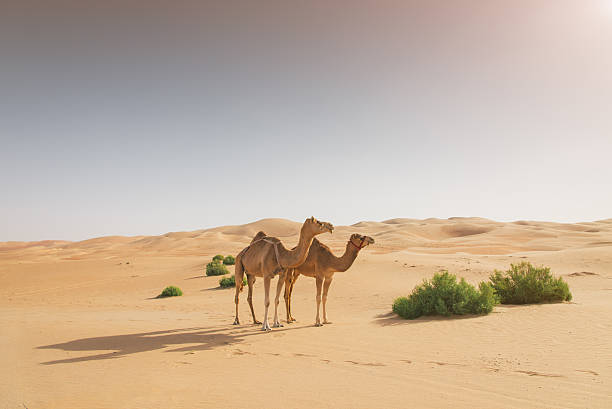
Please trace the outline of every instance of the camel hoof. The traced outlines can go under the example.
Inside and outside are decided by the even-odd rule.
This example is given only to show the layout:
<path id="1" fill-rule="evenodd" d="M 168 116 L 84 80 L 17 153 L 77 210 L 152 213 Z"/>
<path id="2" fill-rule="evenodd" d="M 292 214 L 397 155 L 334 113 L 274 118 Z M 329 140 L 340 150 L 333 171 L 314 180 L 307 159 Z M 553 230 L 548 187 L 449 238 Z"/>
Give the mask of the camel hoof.
<path id="1" fill-rule="evenodd" d="M 320 323 L 315 323 L 315 327 L 321 327 L 324 325 Z"/>
<path id="2" fill-rule="evenodd" d="M 239 320 L 235 320 L 233 324 L 234 325 L 240 325 L 240 324 Z"/>
<path id="3" fill-rule="evenodd" d="M 283 327 L 283 324 L 279 323 L 274 323 L 272 327 L 275 328 Z"/>
<path id="4" fill-rule="evenodd" d="M 264 323 L 261 329 L 263 331 L 271 331 L 271 329 L 268 323 L 266 323 L 268 322 Z"/>
<path id="5" fill-rule="evenodd" d="M 263 324 L 259 321 L 254 321 L 253 323 L 254 325 L 258 325 Z"/>

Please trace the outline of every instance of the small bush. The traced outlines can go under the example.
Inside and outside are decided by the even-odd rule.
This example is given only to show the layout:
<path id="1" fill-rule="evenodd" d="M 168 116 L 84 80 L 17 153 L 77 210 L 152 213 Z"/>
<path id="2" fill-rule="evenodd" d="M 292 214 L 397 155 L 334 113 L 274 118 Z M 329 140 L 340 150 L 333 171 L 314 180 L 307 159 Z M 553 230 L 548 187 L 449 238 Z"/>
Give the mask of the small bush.
<path id="1" fill-rule="evenodd" d="M 547 302 L 554 302 L 571 301 L 572 295 L 566 282 L 560 278 L 555 278 L 551 273 L 549 267 L 536 267 L 527 262 L 521 262 L 519 265 L 511 264 L 511 268 L 505 272 L 496 270 L 490 277 L 493 287 L 500 298 L 503 304 L 521 304 Z"/>
<path id="2" fill-rule="evenodd" d="M 224 256 L 220 254 L 218 254 L 216 255 L 212 258 L 213 263 L 214 262 L 223 262 L 224 258 Z"/>
<path id="3" fill-rule="evenodd" d="M 228 274 L 229 272 L 225 265 L 219 262 L 216 262 L 212 261 L 214 262 L 209 262 L 206 266 L 206 275 L 209 276 L 215 276 Z"/>
<path id="4" fill-rule="evenodd" d="M 235 287 L 236 283 L 235 282 L 235 277 L 233 274 L 232 276 L 223 278 L 219 281 L 220 287 L 224 288 Z M 247 286 L 247 278 L 243 276 L 243 285 Z"/>
<path id="5" fill-rule="evenodd" d="M 181 289 L 175 286 L 167 286 L 158 297 L 159 298 L 177 296 L 182 296 L 183 294 Z"/>
<path id="6" fill-rule="evenodd" d="M 404 318 L 414 319 L 423 315 L 438 315 L 449 316 L 453 314 L 461 315 L 466 314 L 486 314 L 492 311 L 494 306 L 499 302 L 493 288 L 489 283 L 481 282 L 478 289 L 466 282 L 464 278 L 457 282 L 456 276 L 445 271 L 435 274 L 431 281 L 425 280 L 420 286 L 416 286 L 408 297 L 398 297 L 393 304 L 393 311 Z"/>
<path id="7" fill-rule="evenodd" d="M 234 256 L 228 255 L 223 260 L 223 264 L 228 265 L 233 265 L 235 264 L 235 260 Z"/>

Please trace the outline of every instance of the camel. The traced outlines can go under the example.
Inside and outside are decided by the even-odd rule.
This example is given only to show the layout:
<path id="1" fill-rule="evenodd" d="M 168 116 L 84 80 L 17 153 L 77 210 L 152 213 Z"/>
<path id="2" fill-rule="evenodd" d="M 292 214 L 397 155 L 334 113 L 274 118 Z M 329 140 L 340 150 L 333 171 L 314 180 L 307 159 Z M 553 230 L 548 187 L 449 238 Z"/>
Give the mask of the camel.
<path id="1" fill-rule="evenodd" d="M 252 302 L 252 289 L 256 277 L 263 277 L 264 281 L 265 301 L 265 310 L 262 331 L 271 330 L 268 320 L 268 312 L 270 301 L 270 284 L 273 277 L 279 274 L 279 279 L 276 292 L 274 320 L 273 327 L 282 327 L 278 319 L 278 308 L 280 293 L 284 284 L 286 272 L 291 268 L 301 265 L 305 261 L 310 247 L 315 236 L 324 233 L 333 231 L 333 225 L 326 222 L 321 222 L 312 217 L 305 220 L 301 230 L 298 244 L 293 250 L 288 250 L 277 237 L 266 237 L 264 232 L 259 232 L 250 244 L 237 255 L 235 265 L 235 275 L 236 287 L 235 298 L 236 314 L 234 325 L 240 325 L 238 313 L 239 294 L 243 289 L 242 279 L 246 273 L 249 290 L 248 300 L 254 323 L 259 324 L 255 317 Z"/>
<path id="2" fill-rule="evenodd" d="M 289 268 L 285 280 L 285 301 L 287 313 L 287 322 L 290 323 L 296 321 L 291 314 L 291 296 L 293 289 L 295 283 L 300 274 L 316 278 L 317 296 L 316 294 L 317 312 L 315 326 L 321 326 L 324 324 L 332 324 L 327 320 L 326 309 L 327 294 L 335 272 L 343 272 L 349 269 L 353 263 L 361 249 L 375 242 L 372 237 L 353 234 L 348 240 L 344 254 L 340 257 L 336 257 L 327 246 L 322 243 L 315 238 L 311 246 L 307 257 L 304 263 L 294 268 Z M 319 313 L 322 289 L 323 287 L 323 323 L 321 323 Z"/>

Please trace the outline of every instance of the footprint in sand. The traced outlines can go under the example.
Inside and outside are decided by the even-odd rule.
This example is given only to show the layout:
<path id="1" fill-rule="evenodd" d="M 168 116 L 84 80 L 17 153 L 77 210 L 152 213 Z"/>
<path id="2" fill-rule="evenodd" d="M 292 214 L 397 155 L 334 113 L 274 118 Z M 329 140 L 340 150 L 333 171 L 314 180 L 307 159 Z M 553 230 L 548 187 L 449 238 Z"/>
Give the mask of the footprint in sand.
<path id="1" fill-rule="evenodd" d="M 550 377 L 556 378 L 563 377 L 565 377 L 563 375 L 553 374 L 549 374 L 541 373 L 534 371 L 528 371 L 518 370 L 514 372 L 516 372 L 526 374 L 530 376 Z"/>
<path id="2" fill-rule="evenodd" d="M 582 272 L 575 272 L 567 275 L 570 277 L 590 276 L 595 276 L 599 275 L 597 273 L 584 271 Z"/>
<path id="3" fill-rule="evenodd" d="M 246 354 L 255 355 L 252 352 L 244 351 L 240 349 L 237 349 L 233 351 L 234 356 L 235 355 L 248 355 Z"/>
<path id="4" fill-rule="evenodd" d="M 367 363 L 355 361 L 350 360 L 346 360 L 343 362 L 351 363 L 355 365 L 372 366 L 386 366 L 385 364 L 379 363 L 371 363 L 367 362 Z"/>
<path id="5" fill-rule="evenodd" d="M 463 364 L 449 363 L 445 362 L 431 361 L 426 361 L 429 363 L 435 364 L 440 366 L 444 366 L 448 365 L 453 366 L 467 366 Z"/>
<path id="6" fill-rule="evenodd" d="M 591 370 L 576 370 L 576 372 L 581 372 L 591 374 L 597 376 L 598 376 L 600 375 L 596 372 Z"/>

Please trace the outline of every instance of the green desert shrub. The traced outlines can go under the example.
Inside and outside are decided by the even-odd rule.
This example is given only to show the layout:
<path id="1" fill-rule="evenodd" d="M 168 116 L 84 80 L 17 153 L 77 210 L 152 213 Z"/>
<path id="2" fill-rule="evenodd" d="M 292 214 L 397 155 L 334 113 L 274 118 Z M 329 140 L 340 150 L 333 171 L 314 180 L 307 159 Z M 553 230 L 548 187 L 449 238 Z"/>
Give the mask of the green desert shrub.
<path id="1" fill-rule="evenodd" d="M 224 256 L 220 254 L 218 254 L 216 255 L 212 258 L 213 263 L 214 262 L 223 262 L 224 258 Z"/>
<path id="2" fill-rule="evenodd" d="M 206 266 L 206 275 L 209 276 L 215 276 L 222 275 L 230 273 L 229 272 L 225 265 L 219 262 L 211 261 L 213 262 L 209 262 Z"/>
<path id="3" fill-rule="evenodd" d="M 219 281 L 220 287 L 224 288 L 235 287 L 236 283 L 235 282 L 235 277 L 233 274 L 232 276 L 223 278 Z M 243 276 L 243 285 L 246 286 L 247 284 L 247 278 Z"/>
<path id="4" fill-rule="evenodd" d="M 499 302 L 493 288 L 489 283 L 481 282 L 477 288 L 467 282 L 462 277 L 458 283 L 456 276 L 444 271 L 435 274 L 431 280 L 424 280 L 422 284 L 416 287 L 408 297 L 398 297 L 393 304 L 393 311 L 404 318 L 414 319 L 423 315 L 438 315 L 449 316 L 453 314 L 459 315 L 468 314 L 486 314 L 492 311 L 494 306 Z"/>
<path id="5" fill-rule="evenodd" d="M 183 294 L 181 289 L 175 286 L 167 286 L 158 297 L 159 298 L 177 296 L 182 296 L 182 294 Z"/>
<path id="6" fill-rule="evenodd" d="M 233 265 L 235 264 L 235 260 L 234 256 L 231 255 L 227 255 L 223 260 L 223 264 L 228 265 Z"/>
<path id="7" fill-rule="evenodd" d="M 547 302 L 554 302 L 571 301 L 572 295 L 567 284 L 561 277 L 555 278 L 551 273 L 549 267 L 537 267 L 528 262 L 522 262 L 519 264 L 511 264 L 511 268 L 504 272 L 496 270 L 491 274 L 490 279 L 493 287 L 500 298 L 502 304 L 521 304 Z"/>

